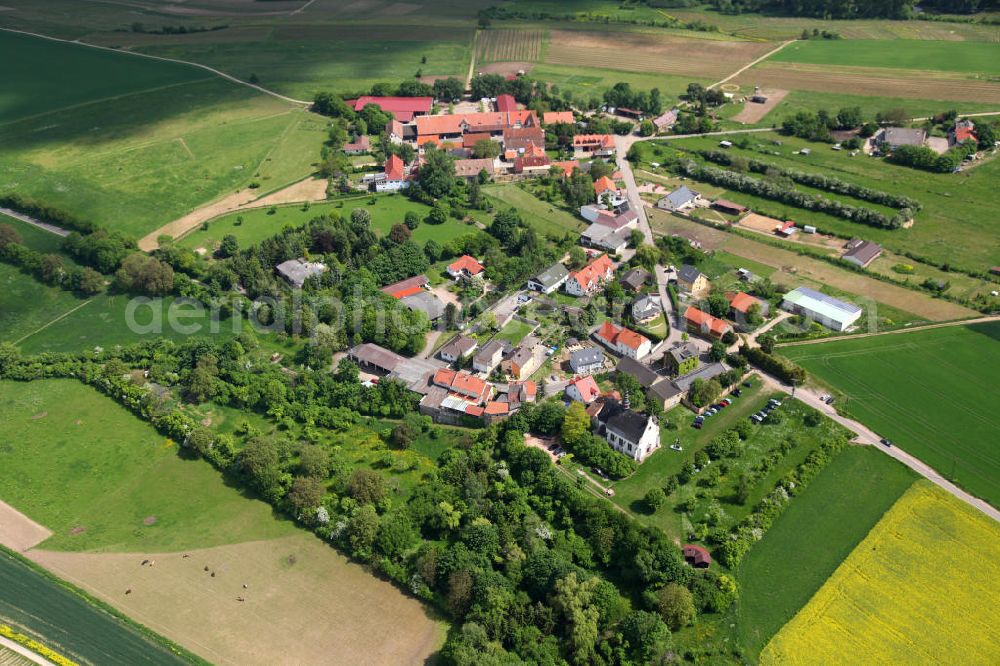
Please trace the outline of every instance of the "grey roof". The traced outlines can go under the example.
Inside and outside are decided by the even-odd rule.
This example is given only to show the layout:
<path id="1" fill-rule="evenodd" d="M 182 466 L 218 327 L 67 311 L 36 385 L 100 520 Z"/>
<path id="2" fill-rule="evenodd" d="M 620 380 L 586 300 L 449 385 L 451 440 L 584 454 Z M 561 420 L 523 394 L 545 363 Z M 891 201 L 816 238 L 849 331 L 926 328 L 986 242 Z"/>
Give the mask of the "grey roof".
<path id="1" fill-rule="evenodd" d="M 607 424 L 608 431 L 615 432 L 630 442 L 637 443 L 641 438 L 646 429 L 647 424 L 650 417 L 630 410 L 626 410 L 608 419 Z"/>
<path id="2" fill-rule="evenodd" d="M 633 376 L 644 388 L 648 388 L 659 380 L 660 376 L 648 366 L 634 359 L 627 357 L 622 357 L 619 362 L 616 369 L 617 372 L 627 374 Z"/>
<path id="3" fill-rule="evenodd" d="M 634 314 L 649 312 L 653 310 L 662 311 L 662 306 L 658 296 L 646 295 L 635 300 L 635 301 L 632 305 L 632 309 Z"/>
<path id="4" fill-rule="evenodd" d="M 679 364 L 688 359 L 693 357 L 698 358 L 700 354 L 697 346 L 690 342 L 678 343 L 671 347 L 668 352 L 675 361 Z"/>
<path id="5" fill-rule="evenodd" d="M 862 307 L 843 301 L 806 287 L 799 287 L 785 294 L 784 301 L 806 309 L 826 315 L 833 319 L 839 319 L 838 315 L 853 316 L 862 312 Z"/>
<path id="6" fill-rule="evenodd" d="M 398 365 L 407 359 L 391 351 L 373 343 L 363 343 L 351 348 L 348 352 L 348 357 L 355 362 L 374 366 L 386 372 L 392 372 Z"/>
<path id="7" fill-rule="evenodd" d="M 670 193 L 665 197 L 670 204 L 671 208 L 676 209 L 696 199 L 701 195 L 684 185 Z"/>
<path id="8" fill-rule="evenodd" d="M 692 283 L 702 274 L 695 266 L 684 264 L 677 270 L 678 279 L 688 283 Z"/>
<path id="9" fill-rule="evenodd" d="M 410 390 L 423 394 L 427 393 L 430 389 L 430 376 L 437 370 L 446 366 L 443 362 L 430 359 L 404 358 L 389 375 L 390 378 L 398 379 L 404 382 Z"/>
<path id="10" fill-rule="evenodd" d="M 514 349 L 508 359 L 516 363 L 521 366 L 523 366 L 532 359 L 533 355 L 532 348 L 526 345 L 521 345 Z"/>
<path id="11" fill-rule="evenodd" d="M 662 379 L 651 386 L 648 390 L 658 398 L 663 401 L 670 399 L 682 393 L 681 389 L 676 386 L 673 382 L 667 379 Z"/>
<path id="12" fill-rule="evenodd" d="M 603 363 L 604 359 L 604 355 L 601 349 L 594 347 L 590 347 L 575 351 L 570 354 L 570 365 L 574 371 L 583 366 L 587 366 L 598 363 Z"/>
<path id="13" fill-rule="evenodd" d="M 317 262 L 309 262 L 304 258 L 299 258 L 280 263 L 276 267 L 277 272 L 296 287 L 302 287 L 307 278 L 321 274 L 328 269 L 324 264 Z"/>
<path id="14" fill-rule="evenodd" d="M 863 265 L 867 265 L 883 252 L 882 247 L 876 243 L 869 241 L 852 240 L 847 251 L 843 256 L 844 259 L 853 259 L 859 262 Z"/>
<path id="15" fill-rule="evenodd" d="M 886 143 L 893 147 L 904 145 L 922 146 L 926 138 L 926 132 L 922 129 L 907 128 L 889 127 L 884 130 L 882 137 L 882 142 Z"/>
<path id="16" fill-rule="evenodd" d="M 505 340 L 494 339 L 490 341 L 480 349 L 480 351 L 474 356 L 474 361 L 481 364 L 490 361 L 495 354 L 499 351 L 505 356 L 511 350 L 511 344 Z"/>
<path id="17" fill-rule="evenodd" d="M 439 318 L 444 314 L 445 306 L 443 302 L 435 295 L 429 292 L 423 291 L 400 299 L 402 303 L 411 309 L 420 311 L 425 313 L 431 321 Z"/>
<path id="18" fill-rule="evenodd" d="M 645 270 L 641 268 L 633 268 L 624 273 L 620 278 L 620 282 L 629 286 L 635 289 L 637 289 L 644 285 L 651 275 Z"/>
<path id="19" fill-rule="evenodd" d="M 703 366 L 683 376 L 676 378 L 673 382 L 678 388 L 685 392 L 689 389 L 696 379 L 709 380 L 727 371 L 727 368 L 720 362 L 715 362 Z"/>
<path id="20" fill-rule="evenodd" d="M 542 285 L 546 289 L 558 283 L 568 277 L 569 271 L 561 262 L 551 265 L 532 279 Z"/>
<path id="21" fill-rule="evenodd" d="M 440 349 L 440 354 L 458 357 L 464 356 L 477 347 L 478 343 L 475 339 L 462 335 L 458 335 L 451 341 Z"/>

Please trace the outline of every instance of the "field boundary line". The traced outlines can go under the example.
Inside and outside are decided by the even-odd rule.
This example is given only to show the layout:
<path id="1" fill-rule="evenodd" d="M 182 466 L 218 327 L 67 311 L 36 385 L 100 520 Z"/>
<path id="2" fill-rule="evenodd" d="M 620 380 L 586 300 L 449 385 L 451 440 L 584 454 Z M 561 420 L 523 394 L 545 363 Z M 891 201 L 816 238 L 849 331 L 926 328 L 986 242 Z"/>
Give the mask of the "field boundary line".
<path id="1" fill-rule="evenodd" d="M 55 664 L 39 654 L 20 644 L 3 636 L 0 636 L 0 646 L 12 651 L 24 657 L 34 663 L 43 666 L 56 666 Z"/>
<path id="2" fill-rule="evenodd" d="M 185 65 L 202 69 L 237 84 L 251 88 L 263 93 L 293 104 L 311 106 L 311 102 L 290 97 L 268 89 L 256 84 L 249 83 L 222 71 L 201 63 L 153 55 L 140 52 L 117 49 L 74 40 L 62 39 L 43 34 L 8 28 L 0 28 L 2 31 L 26 35 L 63 43 L 72 44 L 95 49 L 117 53 L 128 54 L 133 56 Z"/>
<path id="3" fill-rule="evenodd" d="M 707 89 L 712 89 L 729 81 L 735 78 L 747 70 L 760 63 L 766 60 L 783 49 L 790 44 L 798 40 L 792 39 L 782 43 L 777 47 L 745 65 L 733 73 L 719 81 L 708 86 Z"/>
<path id="4" fill-rule="evenodd" d="M 793 347 L 839 341 L 881 336 L 950 327 L 972 325 L 980 323 L 986 323 L 1000 320 L 1000 315 L 990 315 L 988 316 L 919 325 L 911 327 L 878 332 L 835 336 L 824 338 L 776 343 L 775 348 Z"/>
<path id="5" fill-rule="evenodd" d="M 471 90 L 471 82 L 474 74 L 480 30 L 477 28 L 473 33 L 471 49 L 470 63 L 465 83 L 465 90 Z"/>
<path id="6" fill-rule="evenodd" d="M 35 330 L 14 341 L 13 344 L 17 345 L 32 336 L 38 333 L 61 320 L 67 317 L 90 303 L 94 300 L 94 296 L 52 320 Z"/>
<path id="7" fill-rule="evenodd" d="M 196 79 L 135 91 L 93 100 L 90 100 L 67 106 L 58 108 L 0 123 L 0 127 L 12 125 L 58 113 L 75 110 L 87 106 L 120 100 L 128 97 L 146 94 L 193 84 L 211 81 L 213 77 L 206 77 L 204 78 Z"/>

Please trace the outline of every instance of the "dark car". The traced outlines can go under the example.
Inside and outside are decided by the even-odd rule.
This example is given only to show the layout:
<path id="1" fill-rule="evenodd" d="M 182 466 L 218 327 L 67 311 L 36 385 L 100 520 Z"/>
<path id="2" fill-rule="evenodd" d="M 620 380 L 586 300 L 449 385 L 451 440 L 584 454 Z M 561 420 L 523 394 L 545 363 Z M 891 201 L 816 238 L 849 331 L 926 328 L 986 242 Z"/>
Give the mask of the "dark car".
<path id="1" fill-rule="evenodd" d="M 888 448 L 892 448 L 892 442 L 888 439 L 884 438 L 880 438 L 880 443 L 884 446 Z"/>
<path id="2" fill-rule="evenodd" d="M 732 391 L 731 395 L 738 398 L 741 394 L 741 389 L 736 388 Z"/>
<path id="3" fill-rule="evenodd" d="M 752 383 L 749 381 L 745 381 L 744 383 L 743 381 L 743 386 L 748 388 L 752 386 Z"/>

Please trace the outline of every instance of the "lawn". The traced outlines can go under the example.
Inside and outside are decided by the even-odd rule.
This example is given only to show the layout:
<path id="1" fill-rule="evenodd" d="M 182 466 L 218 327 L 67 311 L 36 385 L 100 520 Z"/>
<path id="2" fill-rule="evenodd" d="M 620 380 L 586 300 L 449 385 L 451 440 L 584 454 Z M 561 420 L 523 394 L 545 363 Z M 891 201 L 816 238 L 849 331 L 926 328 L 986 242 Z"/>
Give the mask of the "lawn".
<path id="1" fill-rule="evenodd" d="M 103 225 L 139 237 L 205 203 L 256 181 L 266 192 L 311 174 L 325 135 L 323 120 L 286 102 L 183 66 L 181 73 L 198 72 L 196 78 L 180 78 L 174 65 L 0 32 L 0 49 L 24 49 L 31 57 L 18 56 L 0 75 L 0 99 L 8 100 L 0 127 L 0 192 L 14 190 Z M 126 74 L 138 66 L 149 70 L 138 89 L 109 61 L 127 61 Z M 84 71 L 71 67 L 73 85 L 59 83 L 62 64 L 80 59 L 88 65 Z M 35 106 L 38 99 L 57 100 L 40 109 Z"/>
<path id="2" fill-rule="evenodd" d="M 12 623 L 15 629 L 31 636 L 62 655 L 80 663 L 174 665 L 191 663 L 144 636 L 107 612 L 94 606 L 90 602 L 62 584 L 39 572 L 4 550 L 0 550 L 0 589 L 4 589 L 0 601 L 0 616 L 4 623 Z M 0 651 L 0 663 L 21 663 L 7 661 L 5 655 Z"/>
<path id="3" fill-rule="evenodd" d="M 996 43 L 965 41 L 894 40 L 888 48 L 884 40 L 853 40 L 813 40 L 796 42 L 770 57 L 772 61 L 828 65 L 890 68 L 957 72 L 992 75 L 1000 74 L 1000 47 Z"/>
<path id="4" fill-rule="evenodd" d="M 501 340 L 505 340 L 516 347 L 535 327 L 533 325 L 525 323 L 516 319 L 511 319 L 499 332 L 495 337 Z"/>
<path id="5" fill-rule="evenodd" d="M 702 522 L 713 506 L 721 509 L 721 526 L 729 526 L 743 518 L 757 502 L 773 489 L 775 482 L 785 473 L 803 461 L 809 452 L 825 440 L 845 433 L 844 429 L 827 419 L 812 428 L 803 425 L 803 417 L 810 408 L 795 400 L 786 400 L 781 408 L 786 418 L 781 424 L 755 426 L 736 457 L 713 461 L 710 468 L 695 474 L 668 497 L 667 506 L 650 515 L 642 498 L 652 487 L 663 487 L 668 477 L 676 474 L 716 437 L 764 406 L 768 397 L 784 398 L 781 394 L 773 396 L 763 391 L 758 379 L 754 379 L 752 388 L 744 388 L 742 396 L 734 399 L 734 404 L 706 421 L 705 426 L 699 430 L 692 428 L 693 413 L 681 406 L 669 412 L 664 419 L 678 426 L 677 430 L 664 429 L 661 435 L 662 448 L 645 461 L 631 477 L 609 485 L 615 490 L 614 502 L 633 513 L 638 520 L 661 529 L 673 538 L 684 539 L 696 523 Z M 739 502 L 735 495 L 742 474 L 752 476 L 747 500 Z M 766 470 L 754 471 L 766 458 L 773 458 L 773 464 Z M 682 446 L 683 452 L 674 451 L 668 447 L 676 443 Z M 681 511 L 677 506 L 689 502 L 690 508 Z M 782 448 L 788 440 L 792 445 Z M 716 479 L 710 482 L 702 476 Z"/>
<path id="6" fill-rule="evenodd" d="M 773 635 L 798 612 L 869 531 L 914 481 L 916 477 L 910 470 L 873 448 L 852 446 L 841 452 L 786 509 L 767 533 L 764 539 L 753 547 L 736 572 L 741 591 L 737 614 L 737 628 L 742 646 L 755 656 Z"/>
<path id="7" fill-rule="evenodd" d="M 1000 504 L 1000 461 L 996 454 L 996 434 L 1000 429 L 1000 408 L 994 383 L 1000 371 L 1000 356 L 997 352 L 1000 335 L 1000 322 L 901 333 L 873 338 L 780 348 L 780 353 L 804 367 L 814 379 L 842 395 L 837 409 L 859 420 L 976 495 L 996 505 Z"/>
<path id="8" fill-rule="evenodd" d="M 295 530 L 290 522 L 271 520 L 273 509 L 264 502 L 247 499 L 242 493 L 222 483 L 218 473 L 204 460 L 186 460 L 178 454 L 178 445 L 163 438 L 154 429 L 90 387 L 73 380 L 48 380 L 28 383 L 0 382 L 0 458 L 5 472 L 0 478 L 0 498 L 55 532 L 41 547 L 48 550 L 105 551 L 175 550 L 287 536 Z"/>
<path id="9" fill-rule="evenodd" d="M 892 508 L 796 616 L 768 644 L 760 657 L 763 664 L 814 664 L 817 654 L 830 663 L 995 663 L 997 656 L 996 626 L 1000 619 L 996 600 L 1000 594 L 1000 530 L 994 521 L 925 480 L 919 480 Z"/>
<path id="10" fill-rule="evenodd" d="M 540 234 L 561 236 L 567 233 L 578 233 L 586 227 L 586 222 L 553 204 L 546 203 L 520 187 L 511 185 L 491 185 L 483 188 L 483 192 L 493 199 L 501 206 L 505 205 L 516 208 L 527 224 L 532 225 Z"/>
<path id="11" fill-rule="evenodd" d="M 87 302 L 75 297 L 72 293 L 48 286 L 8 264 L 0 263 L 0 341 L 15 342 L 30 335 L 56 318 Z"/>
<path id="12" fill-rule="evenodd" d="M 258 208 L 225 215 L 208 223 L 208 229 L 198 228 L 185 236 L 178 242 L 182 247 L 214 249 L 225 235 L 234 235 L 242 247 L 255 244 L 278 233 L 286 226 L 302 226 L 315 217 L 327 214 L 335 214 L 348 217 L 353 209 L 359 208 L 368 210 L 371 215 L 373 229 L 383 235 L 388 234 L 394 224 L 403 223 L 405 214 L 410 211 L 416 212 L 422 220 L 429 214 L 430 207 L 401 195 L 383 195 L 375 197 L 375 204 L 370 204 L 371 198 L 366 196 L 342 201 L 317 204 L 306 206 L 299 204 L 269 208 Z M 432 239 L 442 244 L 464 235 L 482 233 L 476 227 L 450 217 L 446 222 L 440 225 L 422 223 L 412 232 L 412 239 L 421 244 Z M 473 211 L 474 218 L 486 219 L 484 215 Z"/>

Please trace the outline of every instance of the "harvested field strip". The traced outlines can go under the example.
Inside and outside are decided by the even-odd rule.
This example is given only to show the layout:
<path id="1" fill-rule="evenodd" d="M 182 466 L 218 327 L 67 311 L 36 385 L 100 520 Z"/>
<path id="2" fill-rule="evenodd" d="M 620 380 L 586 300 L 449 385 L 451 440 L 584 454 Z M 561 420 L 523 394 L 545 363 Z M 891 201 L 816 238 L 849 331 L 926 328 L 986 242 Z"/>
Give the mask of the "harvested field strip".
<path id="1" fill-rule="evenodd" d="M 57 583 L 7 552 L 0 551 L 0 619 L 14 628 L 33 637 L 57 652 L 82 664 L 184 664 L 188 661 L 147 639 L 110 614 L 94 606 L 81 596 Z"/>
<path id="2" fill-rule="evenodd" d="M 828 663 L 998 663 L 1000 650 L 997 634 L 1000 612 L 996 600 L 1000 595 L 1000 529 L 993 521 L 923 479 L 917 482 L 872 530 L 803 609 L 765 648 L 760 658 L 763 664 L 813 664 L 818 654 Z"/>
<path id="3" fill-rule="evenodd" d="M 286 538 L 172 553 L 65 553 L 31 550 L 32 559 L 153 629 L 221 665 L 338 663 L 345 664 L 421 664 L 440 647 L 443 637 L 440 624 L 429 617 L 422 605 L 350 561 L 313 536 L 302 532 Z M 155 567 L 139 566 L 144 558 L 156 561 Z M 383 623 L 390 623 L 393 631 L 384 631 Z"/>
<path id="4" fill-rule="evenodd" d="M 698 238 L 709 249 L 720 249 L 782 269 L 781 281 L 790 282 L 797 278 L 804 278 L 828 285 L 836 289 L 880 302 L 897 309 L 934 321 L 942 321 L 977 316 L 976 312 L 963 306 L 932 297 L 920 292 L 880 281 L 863 275 L 838 268 L 823 261 L 799 255 L 793 251 L 778 248 L 673 216 L 658 210 L 650 210 L 649 215 L 654 232 L 660 234 L 678 232 Z"/>
<path id="5" fill-rule="evenodd" d="M 885 74 L 879 75 L 878 70 L 862 73 L 826 71 L 791 64 L 765 63 L 740 75 L 735 82 L 741 85 L 757 85 L 787 89 L 798 89 L 822 92 L 841 92 L 866 96 L 948 100 L 995 104 L 1000 104 L 1000 83 L 973 80 L 966 78 L 950 79 L 927 76 L 902 78 Z"/>
<path id="6" fill-rule="evenodd" d="M 480 33 L 477 44 L 477 60 L 484 63 L 491 62 L 524 61 L 533 62 L 541 59 L 542 47 L 546 32 L 542 30 L 491 30 Z"/>
<path id="7" fill-rule="evenodd" d="M 666 37 L 645 33 L 617 33 L 610 35 L 577 31 L 553 31 L 545 62 L 552 64 L 599 67 L 627 71 L 687 74 L 702 77 L 714 77 L 726 75 L 764 54 L 772 45 L 752 42 L 716 41 Z"/>

